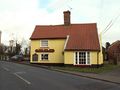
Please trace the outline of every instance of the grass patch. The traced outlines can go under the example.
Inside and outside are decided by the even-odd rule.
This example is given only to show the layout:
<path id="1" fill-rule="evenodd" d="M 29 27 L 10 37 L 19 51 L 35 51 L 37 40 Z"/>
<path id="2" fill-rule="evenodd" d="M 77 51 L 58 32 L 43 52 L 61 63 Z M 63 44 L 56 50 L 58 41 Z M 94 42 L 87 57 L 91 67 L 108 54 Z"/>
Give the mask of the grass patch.
<path id="1" fill-rule="evenodd" d="M 72 71 L 79 72 L 92 73 L 100 73 L 112 71 L 113 69 L 120 68 L 120 65 L 106 64 L 105 63 L 103 67 L 95 68 L 84 68 L 80 67 L 68 66 L 62 66 L 60 67 L 56 66 L 52 68 L 54 68 L 62 70 Z"/>

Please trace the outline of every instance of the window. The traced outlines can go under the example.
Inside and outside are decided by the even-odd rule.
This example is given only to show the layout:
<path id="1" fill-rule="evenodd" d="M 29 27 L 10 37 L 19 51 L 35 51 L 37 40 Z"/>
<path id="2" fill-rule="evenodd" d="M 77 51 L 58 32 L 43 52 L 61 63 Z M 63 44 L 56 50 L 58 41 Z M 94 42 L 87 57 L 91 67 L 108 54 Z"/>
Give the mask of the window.
<path id="1" fill-rule="evenodd" d="M 48 54 L 41 54 L 41 60 L 48 60 Z"/>
<path id="2" fill-rule="evenodd" d="M 84 64 L 90 64 L 90 53 L 88 52 L 75 52 L 75 65 Z"/>
<path id="3" fill-rule="evenodd" d="M 48 40 L 41 40 L 41 47 L 48 47 Z"/>

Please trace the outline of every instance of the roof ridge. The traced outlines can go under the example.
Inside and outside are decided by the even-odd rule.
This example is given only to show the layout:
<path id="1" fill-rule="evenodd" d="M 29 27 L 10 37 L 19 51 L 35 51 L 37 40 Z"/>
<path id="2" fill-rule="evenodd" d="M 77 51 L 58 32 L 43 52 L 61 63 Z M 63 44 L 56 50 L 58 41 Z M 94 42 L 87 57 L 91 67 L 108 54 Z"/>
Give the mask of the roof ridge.
<path id="1" fill-rule="evenodd" d="M 98 23 L 74 23 L 67 26 L 75 25 L 91 25 L 95 24 L 96 25 Z M 54 26 L 52 27 L 57 26 L 65 26 L 67 25 L 61 24 L 57 24 L 59 25 L 36 25 L 36 27 L 40 26 L 38 27 L 43 27 Z"/>
<path id="2" fill-rule="evenodd" d="M 65 26 L 62 24 L 58 24 L 60 25 L 35 25 L 38 26 Z"/>
<path id="3" fill-rule="evenodd" d="M 117 43 L 120 42 L 120 40 L 117 40 L 111 44 L 108 48 L 109 48 L 113 46 Z"/>

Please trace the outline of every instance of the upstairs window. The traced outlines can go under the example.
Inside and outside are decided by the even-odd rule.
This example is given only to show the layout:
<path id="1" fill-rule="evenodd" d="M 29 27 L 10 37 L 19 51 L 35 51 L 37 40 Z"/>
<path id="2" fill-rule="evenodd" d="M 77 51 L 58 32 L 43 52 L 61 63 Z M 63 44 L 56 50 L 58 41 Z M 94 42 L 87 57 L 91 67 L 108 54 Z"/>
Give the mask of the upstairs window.
<path id="1" fill-rule="evenodd" d="M 41 47 L 48 47 L 48 40 L 41 40 Z"/>

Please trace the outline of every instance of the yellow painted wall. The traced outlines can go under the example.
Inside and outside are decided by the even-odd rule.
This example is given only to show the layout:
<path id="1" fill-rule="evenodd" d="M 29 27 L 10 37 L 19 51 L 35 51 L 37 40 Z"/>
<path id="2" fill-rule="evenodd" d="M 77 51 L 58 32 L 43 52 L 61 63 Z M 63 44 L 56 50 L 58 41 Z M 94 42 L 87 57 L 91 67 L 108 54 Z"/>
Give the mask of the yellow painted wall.
<path id="1" fill-rule="evenodd" d="M 49 60 L 43 60 L 45 61 L 41 60 L 40 59 L 40 55 L 43 53 L 37 53 L 38 55 L 38 62 L 35 63 L 64 63 L 64 54 L 62 53 L 64 50 L 65 39 L 52 39 L 48 40 L 48 46 L 50 49 L 54 49 L 56 51 L 51 53 L 46 53 L 49 54 Z M 40 40 L 32 40 L 31 43 L 31 64 L 33 61 L 32 60 L 32 56 L 35 52 L 35 48 L 36 49 L 40 48 L 41 42 L 40 44 Z"/>
<path id="2" fill-rule="evenodd" d="M 100 61 L 96 61 L 100 59 L 99 58 L 98 54 L 99 52 L 92 51 L 94 52 L 90 52 L 90 61 L 91 59 L 90 63 L 92 64 L 96 64 Z"/>
<path id="3" fill-rule="evenodd" d="M 30 58 L 30 62 L 32 62 L 32 56 L 35 52 L 35 48 L 36 49 L 40 48 L 40 40 L 32 40 L 30 44 L 31 44 L 31 49 L 30 56 L 31 54 Z"/>
<path id="4" fill-rule="evenodd" d="M 54 49 L 56 51 L 52 53 L 46 53 L 49 54 L 49 60 L 43 60 L 45 61 L 40 60 L 40 54 L 42 53 L 37 53 L 38 55 L 38 61 L 34 61 L 34 62 L 32 60 L 32 56 L 35 52 L 35 49 L 39 49 L 41 44 L 40 41 L 41 40 L 32 40 L 31 43 L 31 57 L 30 61 L 31 63 L 59 63 L 70 64 L 74 64 L 74 52 L 72 51 L 65 51 L 63 55 L 64 48 L 65 40 L 66 39 L 50 39 L 52 40 L 48 40 L 48 46 L 50 49 Z M 97 64 L 97 57 L 99 61 L 98 60 L 99 64 L 103 64 L 103 60 L 102 51 L 100 52 L 91 51 L 90 54 L 90 64 Z M 97 55 L 98 52 L 98 57 Z"/>
<path id="5" fill-rule="evenodd" d="M 64 54 L 64 64 L 74 64 L 74 52 L 70 51 L 65 51 Z"/>
<path id="6" fill-rule="evenodd" d="M 99 64 L 103 64 L 103 54 L 101 50 L 99 53 Z"/>

